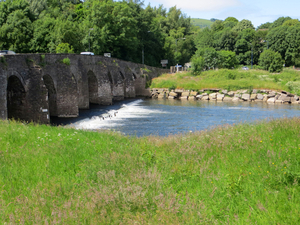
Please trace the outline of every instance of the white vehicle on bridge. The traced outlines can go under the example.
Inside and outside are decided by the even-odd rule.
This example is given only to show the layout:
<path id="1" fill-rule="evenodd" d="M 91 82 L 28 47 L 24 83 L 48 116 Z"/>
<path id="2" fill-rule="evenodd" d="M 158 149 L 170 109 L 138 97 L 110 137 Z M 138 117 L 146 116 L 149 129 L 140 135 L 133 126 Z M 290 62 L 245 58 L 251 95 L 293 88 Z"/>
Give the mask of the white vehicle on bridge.
<path id="1" fill-rule="evenodd" d="M 86 55 L 94 55 L 94 53 L 92 52 L 82 52 L 79 54 Z"/>

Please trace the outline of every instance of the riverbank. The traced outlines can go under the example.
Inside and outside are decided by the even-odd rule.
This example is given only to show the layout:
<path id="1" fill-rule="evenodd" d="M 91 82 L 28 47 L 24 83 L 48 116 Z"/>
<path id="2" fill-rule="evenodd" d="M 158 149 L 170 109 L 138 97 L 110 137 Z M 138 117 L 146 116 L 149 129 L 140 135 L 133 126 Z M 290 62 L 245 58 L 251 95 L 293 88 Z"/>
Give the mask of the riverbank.
<path id="1" fill-rule="evenodd" d="M 253 223 L 263 224 L 274 223 L 297 224 L 299 220 L 300 196 L 299 178 L 300 141 L 299 136 L 300 122 L 297 118 L 230 126 L 219 127 L 213 130 L 181 135 L 176 135 L 163 138 L 153 136 L 140 138 L 128 137 L 108 132 L 101 133 L 39 125 L 26 125 L 12 121 L 0 121 L 0 147 L 1 151 L 0 186 L 0 222 L 17 223 L 89 224 L 102 223 L 109 224 L 116 223 L 120 224 L 137 223 L 167 224 L 228 223 L 232 224 Z"/>
<path id="2" fill-rule="evenodd" d="M 295 95 L 300 95 L 300 71 L 295 70 L 288 68 L 285 69 L 279 74 L 270 73 L 264 70 L 243 70 L 241 69 L 229 70 L 224 69 L 205 71 L 198 76 L 194 76 L 190 73 L 181 73 L 165 74 L 152 80 L 151 88 L 167 88 L 170 90 L 180 89 L 197 91 L 205 89 L 217 89 L 230 91 L 245 90 L 268 90 L 279 91 L 283 90 Z"/>

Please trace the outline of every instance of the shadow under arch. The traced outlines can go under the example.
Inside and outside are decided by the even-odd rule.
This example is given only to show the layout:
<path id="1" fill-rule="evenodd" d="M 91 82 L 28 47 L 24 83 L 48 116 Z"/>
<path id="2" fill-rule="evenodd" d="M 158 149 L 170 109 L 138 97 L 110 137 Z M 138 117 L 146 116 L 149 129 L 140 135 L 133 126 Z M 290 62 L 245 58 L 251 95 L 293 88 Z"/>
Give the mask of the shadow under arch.
<path id="1" fill-rule="evenodd" d="M 98 82 L 97 78 L 94 73 L 90 70 L 89 69 L 87 76 L 88 74 L 88 81 L 89 97 L 89 103 L 96 104 L 98 104 Z"/>
<path id="2" fill-rule="evenodd" d="M 57 116 L 57 94 L 53 80 L 51 76 L 46 74 L 46 75 L 43 76 L 43 80 L 46 87 L 48 91 L 48 98 L 49 110 L 50 116 Z"/>
<path id="3" fill-rule="evenodd" d="M 15 119 L 26 120 L 28 116 L 26 112 L 26 92 L 24 87 L 19 77 L 15 76 L 16 75 L 12 75 L 8 78 L 7 91 L 7 113 L 8 119 L 12 119 L 13 118 Z"/>

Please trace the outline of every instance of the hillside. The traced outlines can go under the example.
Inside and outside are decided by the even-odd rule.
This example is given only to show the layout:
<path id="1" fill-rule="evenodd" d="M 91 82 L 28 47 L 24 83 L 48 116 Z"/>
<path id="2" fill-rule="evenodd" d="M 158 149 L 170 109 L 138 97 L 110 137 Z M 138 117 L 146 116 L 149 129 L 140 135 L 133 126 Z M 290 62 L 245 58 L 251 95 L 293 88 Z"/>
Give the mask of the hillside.
<path id="1" fill-rule="evenodd" d="M 209 20 L 205 19 L 193 18 L 191 18 L 191 23 L 196 26 L 199 26 L 201 28 L 210 27 L 213 22 Z"/>

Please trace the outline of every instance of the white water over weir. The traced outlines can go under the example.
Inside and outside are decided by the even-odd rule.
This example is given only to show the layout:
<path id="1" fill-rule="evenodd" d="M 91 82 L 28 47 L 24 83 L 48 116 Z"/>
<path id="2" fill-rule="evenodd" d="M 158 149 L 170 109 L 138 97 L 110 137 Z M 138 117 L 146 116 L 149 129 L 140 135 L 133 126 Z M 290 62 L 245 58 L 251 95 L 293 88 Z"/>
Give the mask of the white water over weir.
<path id="1" fill-rule="evenodd" d="M 129 100 L 122 102 L 118 102 L 111 106 L 96 106 L 93 109 L 82 112 L 79 118 L 74 118 L 74 120 L 60 121 L 65 125 L 73 127 L 77 129 L 94 130 L 104 130 L 108 129 L 120 132 L 126 135 L 140 136 L 149 135 L 154 135 L 167 136 L 173 134 L 192 132 L 200 130 L 210 129 L 217 126 L 227 124 L 234 124 L 246 122 L 251 123 L 266 119 L 300 116 L 300 104 L 268 104 L 261 102 L 228 102 L 206 101 L 194 101 L 166 100 L 160 99 L 156 100 L 152 99 L 140 99 L 138 100 Z"/>

